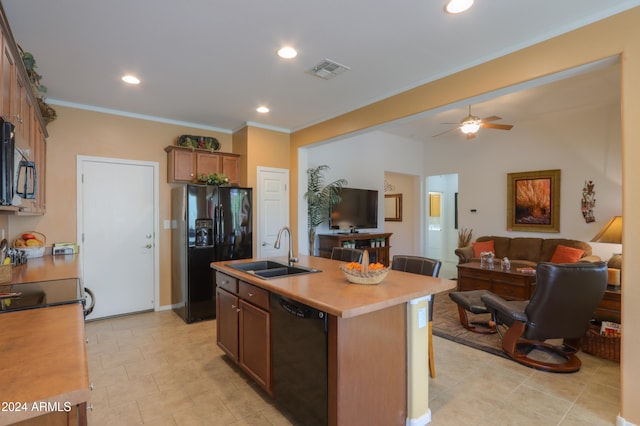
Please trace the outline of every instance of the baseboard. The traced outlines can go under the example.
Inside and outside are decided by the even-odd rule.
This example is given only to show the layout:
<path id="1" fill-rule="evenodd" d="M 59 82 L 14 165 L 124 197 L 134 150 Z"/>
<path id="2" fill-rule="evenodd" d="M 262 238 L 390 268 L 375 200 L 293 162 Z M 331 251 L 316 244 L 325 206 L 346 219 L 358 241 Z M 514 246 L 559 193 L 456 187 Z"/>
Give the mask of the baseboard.
<path id="1" fill-rule="evenodd" d="M 619 415 L 618 415 L 616 419 L 616 426 L 638 426 L 634 424 L 626 421 L 624 418 Z"/>
<path id="2" fill-rule="evenodd" d="M 406 421 L 406 425 L 404 426 L 422 426 L 426 425 L 431 422 L 431 410 L 429 409 L 425 414 L 420 417 L 416 419 L 411 419 L 407 418 Z"/>
<path id="3" fill-rule="evenodd" d="M 162 305 L 164 306 L 159 306 L 157 309 L 157 311 L 161 311 L 172 310 L 173 308 L 179 306 L 177 305 Z"/>

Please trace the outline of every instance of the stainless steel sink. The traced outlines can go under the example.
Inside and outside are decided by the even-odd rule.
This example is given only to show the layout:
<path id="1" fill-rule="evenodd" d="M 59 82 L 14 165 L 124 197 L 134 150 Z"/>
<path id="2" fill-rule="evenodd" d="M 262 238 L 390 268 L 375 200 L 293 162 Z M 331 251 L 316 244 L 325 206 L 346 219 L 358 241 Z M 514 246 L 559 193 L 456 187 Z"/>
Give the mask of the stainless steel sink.
<path id="1" fill-rule="evenodd" d="M 260 261 L 238 264 L 228 264 L 227 266 L 233 269 L 239 270 L 256 276 L 263 279 L 272 279 L 287 276 L 301 275 L 321 272 L 320 270 L 301 266 L 289 266 L 282 263 L 266 260 Z"/>

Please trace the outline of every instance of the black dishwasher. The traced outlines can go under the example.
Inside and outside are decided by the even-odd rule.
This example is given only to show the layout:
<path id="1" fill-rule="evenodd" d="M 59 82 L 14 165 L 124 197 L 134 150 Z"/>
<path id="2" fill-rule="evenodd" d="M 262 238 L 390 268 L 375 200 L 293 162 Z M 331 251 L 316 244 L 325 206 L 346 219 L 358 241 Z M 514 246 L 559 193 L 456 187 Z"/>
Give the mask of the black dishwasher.
<path id="1" fill-rule="evenodd" d="M 279 406 L 285 409 L 301 425 L 327 425 L 327 314 L 308 306 L 272 293 L 271 298 L 271 314 L 273 394 Z"/>

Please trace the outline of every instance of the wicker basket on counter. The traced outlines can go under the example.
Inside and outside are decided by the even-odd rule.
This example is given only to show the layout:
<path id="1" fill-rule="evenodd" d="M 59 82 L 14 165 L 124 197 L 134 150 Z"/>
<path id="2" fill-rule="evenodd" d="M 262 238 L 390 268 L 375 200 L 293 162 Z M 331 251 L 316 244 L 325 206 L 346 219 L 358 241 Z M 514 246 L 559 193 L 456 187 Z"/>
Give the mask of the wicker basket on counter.
<path id="1" fill-rule="evenodd" d="M 46 237 L 43 233 L 36 231 L 27 231 L 21 235 L 23 235 L 28 233 L 33 234 L 42 242 L 42 246 L 34 246 L 20 247 L 16 246 L 17 239 L 12 243 L 13 248 L 24 251 L 26 254 L 27 258 L 35 258 L 42 257 L 44 254 L 46 243 Z"/>
<path id="2" fill-rule="evenodd" d="M 362 267 L 361 271 L 349 269 L 346 264 L 339 265 L 341 270 L 350 283 L 359 284 L 365 284 L 369 285 L 380 284 L 386 277 L 389 272 L 389 268 L 379 269 L 373 270 L 368 268 L 369 264 L 369 258 L 368 251 L 364 250 L 362 258 Z"/>

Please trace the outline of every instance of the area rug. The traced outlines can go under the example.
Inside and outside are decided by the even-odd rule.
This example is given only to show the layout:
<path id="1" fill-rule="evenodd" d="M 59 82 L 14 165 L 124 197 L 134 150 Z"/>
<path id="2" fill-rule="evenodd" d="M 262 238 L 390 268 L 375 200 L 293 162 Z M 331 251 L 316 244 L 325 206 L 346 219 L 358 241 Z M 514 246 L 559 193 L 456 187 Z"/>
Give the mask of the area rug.
<path id="1" fill-rule="evenodd" d="M 433 335 L 495 355 L 505 358 L 508 358 L 501 348 L 501 340 L 497 334 L 481 334 L 472 332 L 466 329 L 460 324 L 457 306 L 450 298 L 448 292 L 435 295 L 434 301 L 433 324 Z M 487 321 L 489 314 L 479 315 L 469 314 L 469 320 Z"/>

